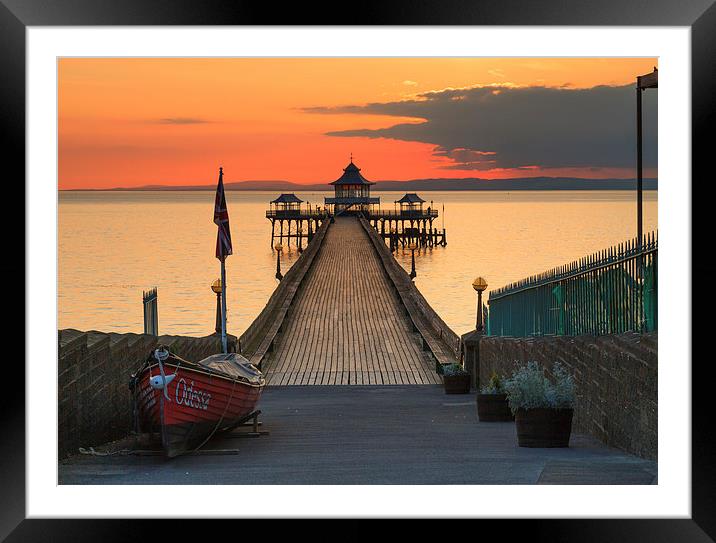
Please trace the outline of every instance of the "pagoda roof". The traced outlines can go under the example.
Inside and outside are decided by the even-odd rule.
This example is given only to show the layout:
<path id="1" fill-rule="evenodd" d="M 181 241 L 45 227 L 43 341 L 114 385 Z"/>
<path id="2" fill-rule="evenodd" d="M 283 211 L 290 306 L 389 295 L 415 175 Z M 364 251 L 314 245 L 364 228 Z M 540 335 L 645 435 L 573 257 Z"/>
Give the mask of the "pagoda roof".
<path id="1" fill-rule="evenodd" d="M 300 203 L 304 202 L 293 193 L 283 193 L 277 198 L 271 202 L 272 204 L 283 203 Z"/>
<path id="2" fill-rule="evenodd" d="M 338 179 L 329 184 L 334 185 L 373 185 L 374 183 L 367 180 L 360 174 L 360 169 L 351 160 L 350 164 L 344 169 L 344 174 Z"/>
<path id="3" fill-rule="evenodd" d="M 419 203 L 424 203 L 425 201 L 415 193 L 406 193 L 401 199 L 396 201 L 398 203 L 406 203 L 410 204 Z"/>

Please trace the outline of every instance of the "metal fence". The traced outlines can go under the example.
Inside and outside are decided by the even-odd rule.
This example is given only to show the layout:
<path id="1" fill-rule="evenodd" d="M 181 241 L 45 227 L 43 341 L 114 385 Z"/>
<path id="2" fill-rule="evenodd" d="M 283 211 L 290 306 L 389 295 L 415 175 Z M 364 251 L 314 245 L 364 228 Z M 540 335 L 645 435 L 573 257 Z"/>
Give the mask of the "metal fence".
<path id="1" fill-rule="evenodd" d="M 487 329 L 489 335 L 514 337 L 552 335 L 610 334 L 631 331 L 645 332 L 657 330 L 658 314 L 657 263 L 658 241 L 657 232 L 643 236 L 640 244 L 636 238 L 565 265 L 490 292 L 488 300 L 489 307 Z"/>
<path id="2" fill-rule="evenodd" d="M 144 334 L 158 336 L 158 324 L 157 301 L 157 288 L 155 287 L 147 291 L 143 291 L 144 323 Z"/>

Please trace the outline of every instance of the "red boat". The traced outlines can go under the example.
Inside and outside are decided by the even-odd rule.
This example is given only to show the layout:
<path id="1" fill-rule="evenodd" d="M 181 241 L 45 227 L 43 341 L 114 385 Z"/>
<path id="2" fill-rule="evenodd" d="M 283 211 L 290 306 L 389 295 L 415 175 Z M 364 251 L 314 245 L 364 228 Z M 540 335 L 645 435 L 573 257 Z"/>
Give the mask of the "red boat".
<path id="1" fill-rule="evenodd" d="M 184 360 L 160 346 L 131 377 L 130 384 L 134 397 L 139 432 L 161 432 L 162 445 L 168 457 L 173 457 L 199 449 L 216 433 L 231 430 L 254 416 L 255 410 L 265 383 L 262 373 L 246 359 L 237 353 L 215 354 L 195 363 Z"/>

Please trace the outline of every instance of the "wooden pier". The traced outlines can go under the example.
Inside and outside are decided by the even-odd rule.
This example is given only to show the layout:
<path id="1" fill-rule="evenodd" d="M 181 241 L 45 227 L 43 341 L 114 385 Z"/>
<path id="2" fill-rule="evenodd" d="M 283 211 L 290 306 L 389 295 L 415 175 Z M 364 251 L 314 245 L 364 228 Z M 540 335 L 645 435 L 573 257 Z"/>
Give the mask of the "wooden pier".
<path id="1" fill-rule="evenodd" d="M 439 229 L 433 227 L 433 222 L 438 216 L 437 210 L 431 209 L 421 210 L 403 211 L 380 210 L 367 212 L 362 215 L 383 239 L 387 241 L 392 251 L 396 250 L 400 246 L 404 247 L 414 243 L 420 247 L 428 247 L 443 246 L 447 245 L 445 228 Z"/>
<path id="2" fill-rule="evenodd" d="M 438 212 L 431 200 L 429 204 L 416 193 L 407 193 L 394 203 L 394 210 L 381 209 L 380 197 L 371 196 L 371 186 L 375 184 L 365 178 L 354 163 L 351 155 L 351 161 L 340 178 L 330 183 L 334 188 L 334 197 L 324 197 L 324 207 L 311 208 L 310 203 L 306 209 L 300 206 L 304 202 L 293 193 L 283 193 L 270 202 L 270 209 L 265 213 L 272 225 L 271 246 L 274 247 L 274 241 L 277 237 L 280 242 L 285 239 L 290 245 L 291 239 L 295 239 L 297 248 L 302 251 L 302 239 L 307 238 L 309 242 L 318 227 L 327 219 L 340 216 L 358 216 L 367 220 L 384 240 L 388 241 L 391 251 L 395 251 L 399 245 L 406 246 L 426 247 L 443 246 L 447 244 L 443 217 L 443 225 L 440 231 L 433 224 L 438 217 Z M 276 222 L 279 222 L 279 233 L 276 235 Z M 284 222 L 286 222 L 287 231 L 284 235 Z M 296 226 L 292 235 L 291 226 Z M 302 228 L 305 221 L 306 229 Z"/>
<path id="3" fill-rule="evenodd" d="M 439 371 L 442 364 L 456 362 L 460 356 L 460 340 L 431 309 L 405 272 L 391 255 L 388 247 L 366 220 L 355 216 L 336 216 L 333 221 L 324 221 L 299 259 L 284 277 L 266 307 L 240 339 L 240 350 L 265 372 L 269 385 L 326 385 L 437 384 L 441 382 Z"/>
<path id="4" fill-rule="evenodd" d="M 275 240 L 282 244 L 285 240 L 286 245 L 290 246 L 292 238 L 299 251 L 303 251 L 303 240 L 310 242 L 313 236 L 323 222 L 330 218 L 330 214 L 326 208 L 315 207 L 301 208 L 302 200 L 291 193 L 284 193 L 270 203 L 270 209 L 266 211 L 266 217 L 271 223 L 272 228 L 271 245 L 273 249 Z"/>

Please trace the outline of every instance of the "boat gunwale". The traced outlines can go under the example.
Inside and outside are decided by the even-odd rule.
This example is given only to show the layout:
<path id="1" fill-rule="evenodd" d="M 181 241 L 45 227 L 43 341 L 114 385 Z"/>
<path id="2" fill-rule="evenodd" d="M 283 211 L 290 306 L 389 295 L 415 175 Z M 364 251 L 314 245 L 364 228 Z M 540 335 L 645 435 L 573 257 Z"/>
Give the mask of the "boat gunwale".
<path id="1" fill-rule="evenodd" d="M 214 371 L 208 368 L 197 368 L 196 364 L 186 361 L 181 362 L 187 362 L 187 365 L 167 362 L 163 362 L 163 367 L 174 367 L 176 370 L 183 369 L 189 370 L 193 372 L 219 378 L 231 383 L 239 383 L 256 388 L 261 388 L 266 386 L 266 380 L 262 373 L 262 383 L 252 383 L 245 378 L 240 376 L 235 377 L 231 377 L 221 373 Z M 155 362 L 147 364 L 145 361 L 145 365 L 140 368 L 135 375 L 139 378 L 144 372 L 153 368 L 159 368 L 159 364 Z"/>

